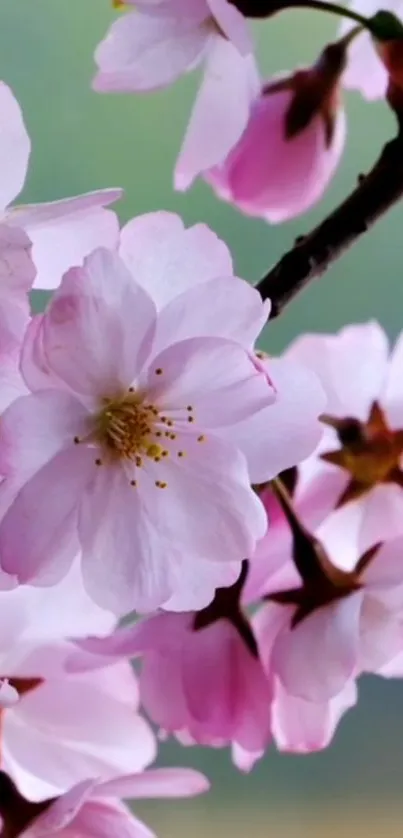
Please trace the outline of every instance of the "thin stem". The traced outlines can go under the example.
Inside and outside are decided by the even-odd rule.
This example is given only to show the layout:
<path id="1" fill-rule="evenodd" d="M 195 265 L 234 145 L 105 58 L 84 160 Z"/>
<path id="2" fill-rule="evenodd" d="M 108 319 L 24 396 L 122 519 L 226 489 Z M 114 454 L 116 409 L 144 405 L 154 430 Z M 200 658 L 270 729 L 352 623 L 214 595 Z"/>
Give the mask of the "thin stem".
<path id="1" fill-rule="evenodd" d="M 403 91 L 391 81 L 387 92 L 387 100 L 398 122 L 398 132 L 396 138 L 386 144 L 370 172 L 366 175 L 360 175 L 357 186 L 344 202 L 320 224 L 307 235 L 298 237 L 294 245 L 266 275 L 256 286 L 263 299 L 269 298 L 272 303 L 270 317 L 276 318 L 288 303 L 314 279 L 318 278 L 389 210 L 403 198 Z"/>
<path id="2" fill-rule="evenodd" d="M 268 17 L 281 11 L 294 8 L 310 8 L 334 14 L 354 20 L 364 27 L 369 29 L 369 19 L 364 17 L 350 9 L 343 7 L 336 3 L 328 3 L 323 0 L 290 0 L 290 2 L 278 0 L 229 0 L 246 17 L 259 19 Z"/>
<path id="3" fill-rule="evenodd" d="M 304 8 L 313 9 L 326 12 L 353 20 L 361 26 L 365 28 L 370 28 L 370 19 L 358 13 L 353 10 L 325 0 L 293 0 L 290 4 L 286 6 L 287 9 L 298 8 Z"/>

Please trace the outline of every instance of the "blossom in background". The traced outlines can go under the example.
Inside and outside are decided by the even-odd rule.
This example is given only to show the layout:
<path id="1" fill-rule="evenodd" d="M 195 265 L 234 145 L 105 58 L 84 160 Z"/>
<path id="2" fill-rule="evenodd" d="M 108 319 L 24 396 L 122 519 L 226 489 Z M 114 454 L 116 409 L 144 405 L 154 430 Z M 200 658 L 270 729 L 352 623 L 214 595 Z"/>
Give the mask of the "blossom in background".
<path id="1" fill-rule="evenodd" d="M 109 838 L 113 835 L 129 838 L 154 838 L 154 833 L 121 802 L 120 797 L 136 799 L 177 798 L 195 796 L 208 790 L 209 784 L 202 774 L 191 769 L 171 768 L 161 768 L 122 776 L 108 782 L 100 782 L 98 778 L 85 780 L 77 784 L 62 796 L 42 804 L 29 804 L 18 792 L 5 775 L 0 773 L 0 789 L 6 788 L 7 794 L 0 797 L 0 818 L 4 821 L 6 835 L 11 835 L 15 838 L 52 838 L 56 836 L 68 838 L 73 834 L 77 838 Z"/>
<path id="2" fill-rule="evenodd" d="M 125 5 L 127 9 L 112 25 L 107 35 L 96 50 L 95 57 L 98 68 L 93 85 L 98 92 L 142 92 L 165 87 L 204 62 L 204 75 L 176 167 L 175 184 L 177 189 L 186 189 L 198 174 L 224 159 L 241 135 L 248 119 L 250 102 L 258 88 L 258 77 L 246 21 L 233 4 L 225 0 L 169 0 L 157 4 L 151 0 L 134 3 L 130 0 Z"/>
<path id="3" fill-rule="evenodd" d="M 386 95 L 388 83 L 388 71 L 369 33 L 364 30 L 354 39 L 349 49 L 347 66 L 343 76 L 343 86 L 348 89 L 357 90 L 368 100 L 382 99 Z M 375 0 L 354 0 L 348 4 L 352 10 L 369 17 L 379 12 L 380 4 Z M 403 21 L 403 3 L 399 0 L 385 0 L 381 5 L 382 10 L 390 11 Z M 354 22 L 344 18 L 340 28 L 340 34 L 344 35 L 354 27 Z"/>
<path id="4" fill-rule="evenodd" d="M 114 212 L 103 208 L 121 197 L 122 189 L 107 189 L 53 202 L 37 204 L 10 206 L 23 187 L 26 177 L 31 146 L 19 105 L 9 87 L 0 82 L 0 246 L 0 317 L 3 309 L 3 296 L 6 292 L 14 301 L 18 292 L 23 301 L 25 292 L 31 288 L 34 281 L 36 287 L 47 289 L 56 288 L 65 270 L 74 264 L 80 264 L 84 256 L 99 245 L 115 247 L 118 236 L 118 221 Z M 21 243 L 24 230 L 32 244 L 32 257 L 36 271 L 22 277 L 19 269 L 16 278 L 9 275 L 9 281 L 4 289 L 5 273 L 2 267 L 3 240 L 5 234 L 3 225 L 16 229 L 9 232 L 18 243 L 18 235 Z"/>
<path id="5" fill-rule="evenodd" d="M 273 574 L 270 556 L 270 542 L 266 541 L 268 578 L 265 597 L 267 601 L 254 618 L 254 626 L 262 659 L 268 673 L 277 678 L 288 695 L 323 704 L 340 695 L 347 685 L 363 672 L 375 672 L 394 658 L 401 649 L 403 619 L 403 576 L 401 561 L 403 542 L 401 538 L 373 547 L 362 556 L 358 552 L 353 530 L 349 532 L 352 547 L 356 548 L 355 560 L 350 562 L 343 550 L 344 533 L 338 538 L 336 531 L 326 534 L 326 520 L 311 535 L 293 511 L 285 513 L 293 534 L 290 553 L 285 559 L 283 566 Z"/>
<path id="6" fill-rule="evenodd" d="M 175 734 L 184 745 L 197 744 L 214 747 L 232 746 L 234 763 L 241 769 L 248 771 L 265 752 L 270 739 L 272 688 L 261 663 L 255 638 L 246 613 L 241 610 L 240 597 L 248 569 L 245 561 L 239 579 L 230 587 L 218 589 L 211 604 L 203 610 L 178 614 L 163 612 L 118 630 L 109 637 L 77 641 L 77 652 L 69 656 L 68 667 L 73 671 L 80 671 L 82 667 L 103 666 L 120 659 L 141 658 L 140 691 L 142 705 L 152 720 L 166 734 Z"/>
<path id="7" fill-rule="evenodd" d="M 305 211 L 319 200 L 326 188 L 339 162 L 344 146 L 346 130 L 345 114 L 341 106 L 339 85 L 341 69 L 344 63 L 344 45 L 333 44 L 328 47 L 314 66 L 268 82 L 257 93 L 251 103 L 249 120 L 242 135 L 226 157 L 204 175 L 220 198 L 230 202 L 249 215 L 260 217 L 272 223 L 283 222 Z"/>
<path id="8" fill-rule="evenodd" d="M 325 530 L 321 530 L 321 535 L 331 538 L 333 533 L 348 564 L 374 544 L 403 534 L 403 400 L 402 377 L 403 340 L 400 336 L 390 353 L 386 335 L 380 325 L 375 322 L 344 327 L 337 335 L 306 335 L 295 341 L 286 354 L 314 371 L 319 376 L 327 396 L 325 415 L 326 427 L 317 451 L 300 466 L 301 479 L 320 484 L 328 502 L 333 504 L 335 511 L 327 518 Z"/>
<path id="9" fill-rule="evenodd" d="M 93 776 L 108 779 L 127 772 L 140 771 L 154 759 L 156 747 L 153 735 L 147 724 L 138 714 L 139 697 L 136 679 L 131 667 L 125 662 L 91 671 L 83 665 L 79 674 L 67 673 L 66 665 L 73 648 L 71 638 L 90 635 L 105 635 L 117 625 L 114 616 L 98 608 L 85 593 L 82 583 L 78 560 L 60 584 L 50 589 L 24 587 L 0 593 L 0 666 L 1 756 L 2 768 L 14 781 L 21 794 L 32 801 L 40 801 L 67 791 L 77 783 Z"/>

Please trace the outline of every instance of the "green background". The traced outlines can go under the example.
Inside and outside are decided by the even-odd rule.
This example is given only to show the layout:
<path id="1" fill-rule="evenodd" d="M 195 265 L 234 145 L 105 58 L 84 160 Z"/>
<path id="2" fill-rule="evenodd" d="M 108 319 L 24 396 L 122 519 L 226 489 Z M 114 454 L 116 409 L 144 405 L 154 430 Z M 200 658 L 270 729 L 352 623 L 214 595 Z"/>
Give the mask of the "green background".
<path id="1" fill-rule="evenodd" d="M 234 255 L 238 274 L 255 282 L 289 247 L 296 235 L 306 232 L 354 186 L 359 173 L 367 170 L 394 129 L 392 117 L 383 103 L 369 104 L 354 95 L 346 97 L 349 122 L 348 142 L 343 162 L 324 200 L 309 215 L 279 227 L 246 218 L 216 200 L 203 182 L 184 195 L 172 192 L 172 170 L 197 85 L 197 74 L 182 80 L 169 90 L 142 96 L 103 96 L 91 92 L 92 53 L 114 15 L 106 0 L 0 0 L 0 77 L 11 85 L 20 101 L 34 146 L 29 175 L 22 201 L 49 200 L 107 186 L 124 186 L 125 196 L 118 209 L 122 220 L 143 212 L 163 208 L 178 211 L 189 224 L 203 220 L 228 242 Z M 268 835 L 269 831 L 292 838 L 340 834 L 344 829 L 356 836 L 401 836 L 399 808 L 403 783 L 403 689 L 400 684 L 369 680 L 362 686 L 359 707 L 346 716 L 329 751 L 307 757 L 279 755 L 272 751 L 247 779 L 231 768 L 228 753 L 163 746 L 162 762 L 194 765 L 205 769 L 215 783 L 212 794 L 197 803 L 164 803 L 138 807 L 165 838 L 179 834 L 204 835 Z M 402 208 L 397 208 L 315 285 L 295 301 L 284 316 L 266 330 L 265 347 L 275 352 L 297 334 L 307 330 L 334 330 L 348 322 L 377 317 L 394 336 L 402 323 Z M 255 27 L 261 66 L 266 74 L 312 61 L 326 41 L 335 35 L 337 22 L 329 15 L 294 12 Z M 43 302 L 36 294 L 35 304 Z"/>

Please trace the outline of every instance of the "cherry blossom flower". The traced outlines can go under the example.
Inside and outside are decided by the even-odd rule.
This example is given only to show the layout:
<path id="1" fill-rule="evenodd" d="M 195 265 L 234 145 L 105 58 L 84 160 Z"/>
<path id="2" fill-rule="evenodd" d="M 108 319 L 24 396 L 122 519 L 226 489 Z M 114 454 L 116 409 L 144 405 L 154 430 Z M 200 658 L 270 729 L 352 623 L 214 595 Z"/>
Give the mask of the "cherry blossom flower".
<path id="1" fill-rule="evenodd" d="M 118 796 L 134 799 L 175 798 L 193 796 L 206 792 L 209 783 L 201 773 L 190 769 L 170 768 L 161 768 L 135 774 L 121 776 L 109 782 L 101 782 L 97 779 L 87 779 L 77 784 L 62 796 L 39 804 L 31 804 L 23 798 L 4 773 L 0 771 L 0 789 L 6 792 L 0 796 L 0 814 L 5 825 L 4 834 L 12 838 L 52 838 L 57 835 L 61 838 L 69 838 L 72 834 L 78 838 L 93 838 L 94 834 L 101 838 L 109 838 L 113 835 L 131 838 L 154 838 L 154 834 L 119 800 Z"/>
<path id="2" fill-rule="evenodd" d="M 247 444 L 238 448 L 231 440 L 231 427 L 261 411 L 262 433 L 267 431 L 264 410 L 276 397 L 266 371 L 254 356 L 232 340 L 212 337 L 188 338 L 156 352 L 152 349 L 157 317 L 153 302 L 112 251 L 101 250 L 86 259 L 85 267 L 69 271 L 44 316 L 34 320 L 28 335 L 21 369 L 32 394 L 16 400 L 2 416 L 0 469 L 7 478 L 1 486 L 5 505 L 9 505 L 0 528 L 0 550 L 3 569 L 23 582 L 51 585 L 65 574 L 79 542 L 83 552 L 83 573 L 86 587 L 100 605 L 119 611 L 154 608 L 170 598 L 179 563 L 192 556 L 192 561 L 238 561 L 251 552 L 268 525 L 262 505 L 250 487 Z M 38 505 L 38 497 L 47 499 Z"/>
<path id="3" fill-rule="evenodd" d="M 360 556 L 357 552 L 355 562 L 347 565 L 343 548 L 344 534 L 338 539 L 334 531 L 324 539 L 326 522 L 319 527 L 314 536 L 309 533 L 290 507 L 286 513 L 293 535 L 292 552 L 281 570 L 271 576 L 270 546 L 267 542 L 269 577 L 266 596 L 267 602 L 253 620 L 260 653 L 268 672 L 277 678 L 288 696 L 322 704 L 342 694 L 347 685 L 363 672 L 375 672 L 395 657 L 401 649 L 403 617 L 403 576 L 400 559 L 403 543 L 401 538 L 375 547 Z M 346 703 L 342 695 L 342 705 Z"/>
<path id="4" fill-rule="evenodd" d="M 403 474 L 401 468 L 403 452 L 403 394 L 402 385 L 403 341 L 401 336 L 390 354 L 386 334 L 376 322 L 346 327 L 335 335 L 307 335 L 297 340 L 286 354 L 315 371 L 320 378 L 328 399 L 325 411 L 326 430 L 317 450 L 299 469 L 303 480 L 318 481 L 327 497 L 327 502 L 332 501 L 335 511 L 326 521 L 326 535 L 332 537 L 333 531 L 347 562 L 355 560 L 357 549 L 360 554 L 376 543 L 403 534 Z"/>
<path id="5" fill-rule="evenodd" d="M 247 571 L 246 561 L 238 580 L 230 587 L 218 589 L 211 604 L 198 612 L 174 613 L 160 613 L 117 631 L 109 637 L 77 641 L 78 652 L 69 658 L 68 667 L 77 672 L 84 666 L 101 666 L 123 658 L 141 657 L 142 666 L 139 684 L 142 704 L 150 717 L 166 734 L 175 734 L 183 744 L 198 744 L 219 747 L 232 744 L 234 761 L 241 770 L 250 770 L 256 760 L 262 756 L 270 738 L 270 726 L 272 690 L 259 658 L 256 641 L 247 616 L 240 608 L 240 598 Z"/>
<path id="6" fill-rule="evenodd" d="M 3 267 L 4 261 L 4 225 L 13 228 L 7 235 L 13 235 L 13 244 L 24 250 L 24 230 L 32 244 L 32 257 L 37 271 L 35 283 L 36 287 L 49 289 L 57 287 L 64 271 L 74 264 L 80 264 L 84 256 L 99 245 L 115 247 L 118 237 L 118 222 L 115 214 L 104 207 L 121 197 L 122 191 L 118 189 L 108 189 L 49 203 L 9 206 L 24 186 L 30 153 L 30 141 L 19 105 L 9 87 L 0 81 L 0 118 L 2 129 L 0 135 L 0 299 L 0 316 L 3 308 L 3 294 L 15 298 L 18 292 L 25 292 L 31 288 L 35 277 L 34 272 L 14 263 L 15 270 L 6 277 Z"/>
<path id="7" fill-rule="evenodd" d="M 47 590 L 21 586 L 15 590 L 0 592 L 0 664 L 1 766 L 13 780 L 21 793 L 30 800 L 39 801 L 63 793 L 90 775 L 108 779 L 124 773 L 141 770 L 154 759 L 155 751 L 154 736 L 146 723 L 138 714 L 139 695 L 134 673 L 128 664 L 122 661 L 103 670 L 86 671 L 84 665 L 77 674 L 67 672 L 66 665 L 73 648 L 72 639 L 89 634 L 104 635 L 115 627 L 115 617 L 95 605 L 83 589 L 78 561 L 59 585 Z"/>
<path id="8" fill-rule="evenodd" d="M 98 47 L 95 56 L 98 69 L 93 85 L 100 92 L 133 91 L 140 92 L 165 87 L 204 62 L 204 75 L 176 167 L 175 184 L 177 189 L 186 189 L 198 174 L 224 159 L 241 135 L 248 119 L 250 99 L 257 90 L 258 78 L 246 22 L 234 5 L 226 0 L 167 0 L 157 3 L 147 0 L 135 4 L 130 1 L 124 4 L 128 10 L 113 23 L 106 37 Z"/>
<path id="9" fill-rule="evenodd" d="M 326 188 L 339 162 L 343 150 L 346 130 L 345 116 L 340 103 L 339 80 L 344 58 L 344 47 L 336 44 L 327 47 L 315 67 L 297 71 L 291 75 L 273 79 L 258 92 L 251 103 L 249 120 L 242 135 L 226 157 L 204 175 L 219 197 L 235 205 L 248 215 L 260 217 L 272 223 L 279 223 L 302 213 L 319 200 Z"/>

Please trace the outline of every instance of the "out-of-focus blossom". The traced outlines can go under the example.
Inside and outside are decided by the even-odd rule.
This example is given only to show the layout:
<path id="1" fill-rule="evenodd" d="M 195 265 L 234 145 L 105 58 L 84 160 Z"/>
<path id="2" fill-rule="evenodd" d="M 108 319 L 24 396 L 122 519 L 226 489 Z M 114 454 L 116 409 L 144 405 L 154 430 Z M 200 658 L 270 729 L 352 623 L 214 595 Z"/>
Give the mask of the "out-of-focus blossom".
<path id="1" fill-rule="evenodd" d="M 266 84 L 251 104 L 249 121 L 238 143 L 233 147 L 226 158 L 204 175 L 219 196 L 240 208 L 246 214 L 259 217 L 273 223 L 283 222 L 305 211 L 321 197 L 337 166 L 343 151 L 346 129 L 344 112 L 341 107 L 339 83 L 341 69 L 344 64 L 344 45 L 335 43 L 326 49 L 317 63 L 312 67 L 272 81 Z"/>
<path id="2" fill-rule="evenodd" d="M 36 287 L 48 289 L 57 287 L 64 271 L 74 264 L 80 264 L 85 256 L 97 246 L 115 247 L 118 239 L 118 221 L 114 212 L 103 208 L 121 197 L 121 189 L 108 189 L 58 201 L 39 204 L 10 206 L 23 187 L 26 177 L 30 152 L 30 141 L 19 105 L 9 87 L 0 82 L 0 273 L 0 315 L 3 315 L 3 297 L 6 293 L 14 301 L 19 291 L 20 305 L 24 305 L 24 292 L 31 289 L 34 279 Z M 27 269 L 26 256 L 28 238 L 32 244 L 32 257 L 36 270 L 36 280 L 34 271 Z M 11 245 L 17 254 L 12 260 L 9 255 Z M 8 263 L 9 269 L 8 273 L 3 269 Z M 12 242 L 6 241 L 12 235 Z M 29 238 L 24 237 L 23 230 Z"/>
<path id="3" fill-rule="evenodd" d="M 39 804 L 31 804 L 23 798 L 4 773 L 0 771 L 0 791 L 6 791 L 0 797 L 0 816 L 4 824 L 4 834 L 13 838 L 52 838 L 57 835 L 61 838 L 95 838 L 154 838 L 154 833 L 120 801 L 119 796 L 134 799 L 174 798 L 195 796 L 208 790 L 208 782 L 203 775 L 190 769 L 162 768 L 118 777 L 110 782 L 99 782 L 99 778 L 85 780 L 77 784 L 62 796 Z"/>
<path id="4" fill-rule="evenodd" d="M 385 53 L 382 61 L 381 54 L 384 50 L 378 51 L 374 42 L 369 33 L 364 30 L 354 40 L 349 49 L 347 66 L 343 76 L 343 86 L 349 89 L 358 90 L 367 100 L 375 100 L 385 97 L 388 85 L 388 72 L 387 65 L 392 56 Z M 381 6 L 376 0 L 354 0 L 348 4 L 351 9 L 368 17 L 374 16 Z M 390 11 L 403 22 L 403 3 L 399 0 L 385 0 L 381 5 L 382 10 Z M 340 27 L 340 34 L 345 35 L 354 27 L 354 22 L 345 18 Z M 394 51 L 394 60 L 398 59 L 400 68 L 402 64 L 401 48 L 399 44 L 399 48 Z"/>
<path id="5" fill-rule="evenodd" d="M 347 703 L 343 691 L 362 671 L 375 672 L 395 657 L 401 649 L 403 612 L 403 574 L 401 565 L 402 539 L 394 540 L 356 556 L 354 563 L 348 565 L 342 549 L 343 533 L 340 544 L 335 533 L 325 539 L 310 535 L 292 511 L 287 517 L 291 524 L 293 537 L 291 554 L 280 571 L 272 575 L 269 542 L 267 560 L 269 577 L 266 587 L 267 602 L 256 616 L 254 624 L 260 652 L 268 673 L 278 679 L 288 696 L 282 696 L 282 701 L 295 697 L 322 704 L 341 695 L 341 708 Z M 316 530 L 322 535 L 326 527 L 326 522 Z M 354 532 L 349 533 L 354 545 Z"/>
<path id="6" fill-rule="evenodd" d="M 220 747 L 232 744 L 234 761 L 243 770 L 249 770 L 257 759 L 263 755 L 270 737 L 270 726 L 272 690 L 259 658 L 256 641 L 247 616 L 241 609 L 240 597 L 246 573 L 246 562 L 240 577 L 231 587 L 218 589 L 212 603 L 202 611 L 176 614 L 166 612 L 158 614 L 116 632 L 109 637 L 79 641 L 77 654 L 70 657 L 69 666 L 75 671 L 83 666 L 102 665 L 122 658 L 141 657 L 140 691 L 142 704 L 151 718 L 165 733 L 174 734 L 185 744 L 198 744 Z"/>
<path id="7" fill-rule="evenodd" d="M 115 617 L 95 605 L 83 589 L 79 565 L 77 560 L 63 582 L 51 589 L 24 587 L 0 593 L 0 668 L 1 760 L 2 768 L 13 779 L 21 793 L 31 801 L 40 801 L 62 793 L 90 776 L 108 779 L 124 773 L 143 770 L 155 757 L 155 743 L 153 735 L 147 724 L 138 714 L 139 695 L 135 676 L 129 665 L 122 661 L 103 670 L 85 671 L 85 665 L 78 674 L 67 672 L 66 665 L 73 648 L 72 639 L 81 636 L 105 634 L 115 627 Z"/>
<path id="8" fill-rule="evenodd" d="M 386 334 L 376 322 L 346 327 L 335 335 L 307 335 L 297 340 L 286 354 L 317 372 L 327 395 L 327 404 L 325 411 L 326 430 L 317 450 L 300 468 L 301 478 L 319 486 L 329 502 L 333 503 L 335 510 L 328 518 L 320 535 L 336 539 L 347 565 L 374 544 L 403 534 L 403 389 L 402 385 L 403 355 L 403 340 L 401 336 L 390 354 Z"/>
<path id="9" fill-rule="evenodd" d="M 140 3 L 127 2 L 127 12 L 119 16 L 98 48 L 95 55 L 98 71 L 94 80 L 94 88 L 101 92 L 132 91 L 147 91 L 167 86 L 200 64 L 204 63 L 204 75 L 176 167 L 175 184 L 178 189 L 186 189 L 198 174 L 224 159 L 241 135 L 247 122 L 251 98 L 255 95 L 258 87 L 258 77 L 246 22 L 234 5 L 226 0 L 166 0 L 158 4 L 151 0 L 144 0 Z"/>

